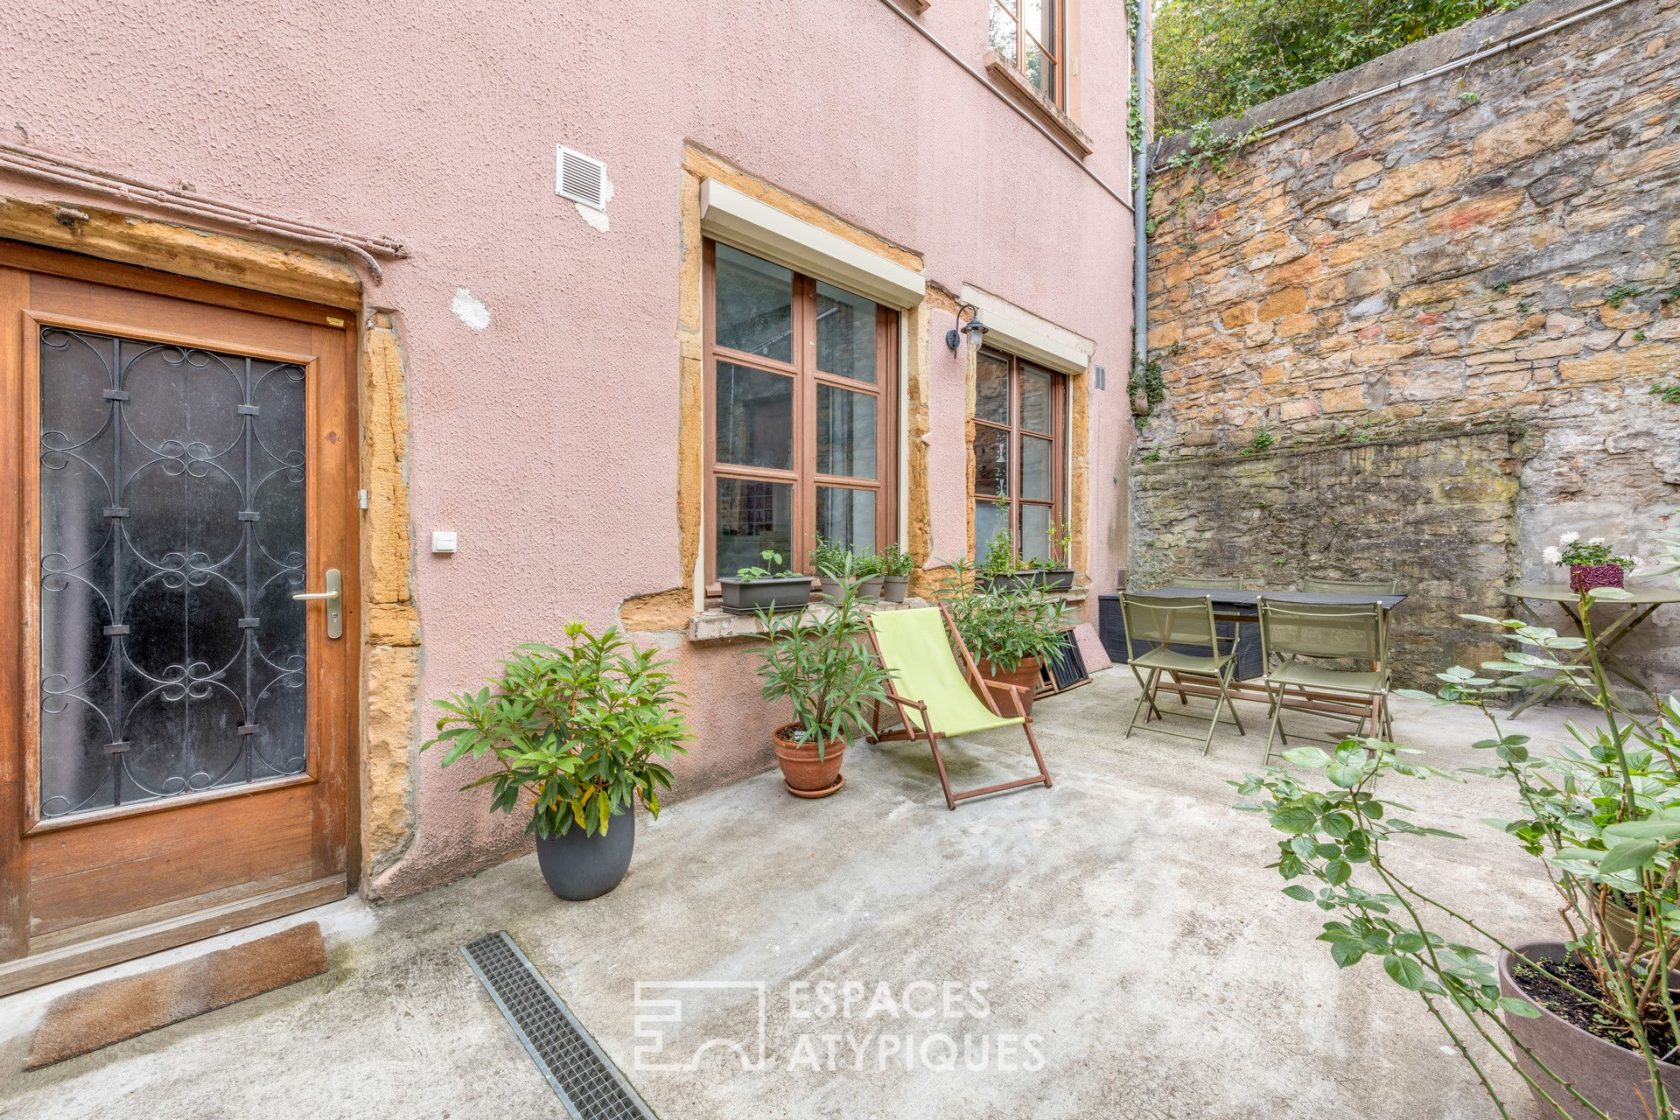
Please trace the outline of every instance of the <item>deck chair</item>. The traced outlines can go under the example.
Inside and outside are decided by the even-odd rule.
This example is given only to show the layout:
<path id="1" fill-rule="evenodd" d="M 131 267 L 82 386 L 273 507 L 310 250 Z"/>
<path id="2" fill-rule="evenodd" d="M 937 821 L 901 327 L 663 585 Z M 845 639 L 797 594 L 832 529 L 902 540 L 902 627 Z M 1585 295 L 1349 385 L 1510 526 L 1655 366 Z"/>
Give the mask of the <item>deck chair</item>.
<path id="1" fill-rule="evenodd" d="M 1306 577 L 1301 580 L 1302 592 L 1357 595 L 1391 595 L 1397 592 L 1399 581 L 1397 577 L 1378 577 L 1360 580 L 1347 580 L 1313 577 Z"/>
<path id="2" fill-rule="evenodd" d="M 1129 663 L 1142 692 L 1124 736 L 1129 738 L 1146 706 L 1154 719 L 1165 719 L 1155 701 L 1160 690 L 1179 691 L 1185 686 L 1182 674 L 1217 681 L 1218 690 L 1205 737 L 1160 727 L 1155 730 L 1177 737 L 1203 740 L 1202 754 L 1206 754 L 1219 724 L 1221 707 L 1227 708 L 1239 734 L 1246 734 L 1229 693 L 1235 662 L 1234 647 L 1222 653 L 1210 598 L 1122 593 L 1120 601 L 1125 624 Z M 1173 683 L 1164 686 L 1159 683 L 1163 671 L 1173 677 Z M 1147 643 L 1152 647 L 1140 653 L 1138 643 Z"/>
<path id="3" fill-rule="evenodd" d="M 1283 701 L 1291 687 L 1305 700 L 1329 700 L 1362 708 L 1358 717 L 1344 716 L 1357 724 L 1354 734 L 1362 734 L 1368 728 L 1385 739 L 1392 739 L 1392 723 L 1389 708 L 1388 630 L 1382 608 L 1376 602 L 1345 605 L 1308 604 L 1262 596 L 1258 601 L 1263 654 L 1268 670 L 1263 679 L 1271 696 L 1271 724 L 1263 764 L 1271 760 L 1274 741 L 1281 736 L 1285 745 L 1289 742 L 1282 726 Z M 1370 665 L 1369 669 L 1353 669 L 1312 664 L 1315 659 L 1353 660 Z"/>
<path id="4" fill-rule="evenodd" d="M 1029 786 L 1053 786 L 1025 708 L 1024 688 L 982 679 L 945 606 L 875 612 L 869 616 L 870 638 L 879 661 L 893 678 L 888 697 L 903 721 L 902 729 L 874 735 L 874 742 L 925 741 L 930 747 L 948 808 L 954 811 L 959 801 Z M 1021 726 L 1036 763 L 1038 775 L 959 792 L 953 792 L 941 750 L 940 741 L 987 730 Z"/>

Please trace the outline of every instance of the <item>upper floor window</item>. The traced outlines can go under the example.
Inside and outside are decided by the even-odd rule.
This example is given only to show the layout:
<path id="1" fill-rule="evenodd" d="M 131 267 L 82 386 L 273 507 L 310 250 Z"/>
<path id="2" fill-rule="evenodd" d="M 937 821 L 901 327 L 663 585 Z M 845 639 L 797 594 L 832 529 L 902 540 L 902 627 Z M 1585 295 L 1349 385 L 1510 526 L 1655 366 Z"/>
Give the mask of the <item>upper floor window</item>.
<path id="1" fill-rule="evenodd" d="M 1067 377 L 1038 368 L 1022 359 L 987 349 L 978 354 L 974 424 L 974 522 L 976 555 L 983 555 L 995 534 L 1009 533 L 1022 560 L 1052 560 L 1068 564 L 1057 529 L 1066 522 L 1065 445 Z"/>
<path id="2" fill-rule="evenodd" d="M 990 0 L 989 45 L 1004 61 L 1012 63 L 1038 92 L 1055 105 L 1065 108 L 1065 0 Z"/>
<path id="3" fill-rule="evenodd" d="M 706 365 L 707 399 L 707 583 L 758 563 L 763 550 L 779 552 L 792 570 L 809 571 L 808 556 L 818 537 L 865 553 L 882 549 L 893 537 L 896 315 L 863 297 L 722 244 L 707 241 L 705 255 L 708 316 Z"/>

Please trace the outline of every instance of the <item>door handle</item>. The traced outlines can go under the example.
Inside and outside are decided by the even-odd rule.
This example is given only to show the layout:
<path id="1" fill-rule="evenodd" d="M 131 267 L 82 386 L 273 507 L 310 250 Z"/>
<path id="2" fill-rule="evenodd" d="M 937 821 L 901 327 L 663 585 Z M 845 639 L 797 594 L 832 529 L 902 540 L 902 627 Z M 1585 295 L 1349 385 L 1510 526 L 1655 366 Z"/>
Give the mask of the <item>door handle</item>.
<path id="1" fill-rule="evenodd" d="M 292 599 L 296 601 L 323 601 L 326 606 L 326 634 L 329 639 L 340 639 L 343 635 L 343 614 L 342 579 L 340 570 L 333 568 L 324 573 L 325 590 L 317 592 L 302 592 L 293 594 Z"/>

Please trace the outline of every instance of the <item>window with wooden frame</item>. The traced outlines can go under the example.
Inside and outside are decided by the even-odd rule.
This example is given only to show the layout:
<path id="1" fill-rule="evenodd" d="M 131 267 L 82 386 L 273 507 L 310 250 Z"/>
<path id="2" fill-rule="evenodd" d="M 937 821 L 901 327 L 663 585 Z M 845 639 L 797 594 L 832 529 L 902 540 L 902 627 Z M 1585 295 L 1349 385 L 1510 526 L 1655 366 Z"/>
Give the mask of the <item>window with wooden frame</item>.
<path id="1" fill-rule="evenodd" d="M 777 551 L 792 570 L 809 572 L 808 555 L 819 537 L 863 553 L 884 549 L 893 537 L 895 521 L 897 315 L 868 299 L 717 242 L 704 243 L 706 325 L 706 467 L 705 578 L 708 586 L 744 567 L 759 565 L 762 551 Z"/>
<path id="2" fill-rule="evenodd" d="M 1065 443 L 1067 420 L 1067 378 L 1010 355 L 987 349 L 977 355 L 973 485 L 975 549 L 982 556 L 992 538 L 1000 532 L 1010 532 L 1022 560 L 1053 560 L 1069 564 L 1054 530 L 1066 521 Z"/>
<path id="3" fill-rule="evenodd" d="M 1041 95 L 1060 108 L 1066 109 L 1065 34 L 1066 0 L 991 0 L 989 8 L 988 43 L 1004 61 L 1012 63 Z"/>

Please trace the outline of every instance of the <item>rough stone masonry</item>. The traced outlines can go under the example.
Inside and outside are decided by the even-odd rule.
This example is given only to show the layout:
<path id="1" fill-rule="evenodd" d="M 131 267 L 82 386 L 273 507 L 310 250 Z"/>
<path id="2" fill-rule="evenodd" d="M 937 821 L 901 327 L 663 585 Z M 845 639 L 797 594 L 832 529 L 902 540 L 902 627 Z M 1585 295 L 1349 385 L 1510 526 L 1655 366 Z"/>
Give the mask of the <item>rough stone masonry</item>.
<path id="1" fill-rule="evenodd" d="M 1215 129 L 1225 136 L 1295 119 L 1362 91 L 1386 91 L 1239 148 L 1220 168 L 1183 138 L 1163 149 L 1152 204 L 1148 341 L 1166 395 L 1147 414 L 1132 475 L 1134 575 L 1148 581 L 1183 572 L 1244 576 L 1259 586 L 1288 586 L 1297 575 L 1398 574 L 1413 597 L 1396 620 L 1408 684 L 1454 662 L 1475 665 L 1486 644 L 1456 616 L 1465 611 L 1509 615 L 1501 584 L 1564 579 L 1539 553 L 1565 529 L 1606 537 L 1643 556 L 1680 505 L 1680 407 L 1652 391 L 1680 380 L 1680 0 L 1636 0 L 1458 69 L 1393 91 L 1392 83 L 1546 26 L 1590 6 L 1583 0 L 1532 0 L 1521 8 L 1460 27 L 1264 105 Z M 1621 651 L 1660 689 L 1680 687 L 1680 608 L 1668 608 Z"/>

